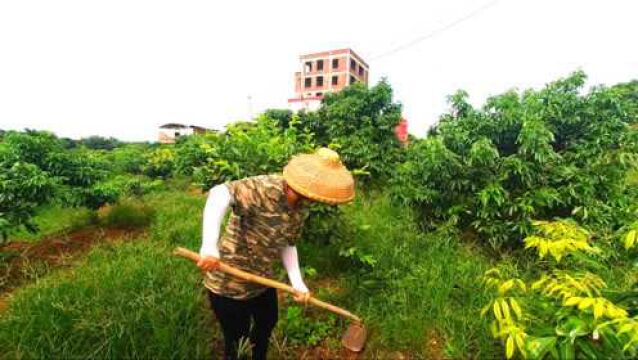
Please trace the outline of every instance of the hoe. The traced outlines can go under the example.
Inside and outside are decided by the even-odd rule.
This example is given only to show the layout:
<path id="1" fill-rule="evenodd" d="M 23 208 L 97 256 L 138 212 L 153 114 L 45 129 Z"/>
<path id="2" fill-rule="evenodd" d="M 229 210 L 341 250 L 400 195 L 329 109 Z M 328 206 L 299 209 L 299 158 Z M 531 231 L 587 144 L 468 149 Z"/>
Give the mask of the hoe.
<path id="1" fill-rule="evenodd" d="M 330 311 L 353 321 L 349 326 L 343 336 L 341 342 L 343 347 L 353 352 L 360 352 L 363 350 L 367 336 L 367 332 L 361 319 L 357 316 L 344 309 L 322 301 L 314 297 L 310 297 L 307 302 L 313 305 Z M 280 282 L 269 279 L 237 269 L 220 261 L 218 270 L 227 273 L 241 279 L 259 284 L 268 287 L 276 288 L 291 294 L 296 294 L 296 291 L 290 286 Z M 200 258 L 199 254 L 187 249 L 178 246 L 174 251 L 174 255 L 180 256 L 191 260 L 197 263 Z"/>

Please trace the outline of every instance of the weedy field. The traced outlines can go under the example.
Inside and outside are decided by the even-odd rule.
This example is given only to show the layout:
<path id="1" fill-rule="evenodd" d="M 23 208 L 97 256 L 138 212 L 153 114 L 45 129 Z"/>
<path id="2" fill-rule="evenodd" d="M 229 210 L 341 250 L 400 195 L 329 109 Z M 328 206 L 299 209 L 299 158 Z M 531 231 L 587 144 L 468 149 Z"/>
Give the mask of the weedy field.
<path id="1" fill-rule="evenodd" d="M 75 141 L 36 131 L 0 133 L 0 229 L 0 358 L 210 358 L 223 352 L 220 332 L 207 302 L 199 271 L 194 265 L 170 254 L 177 245 L 197 250 L 200 245 L 205 192 L 213 185 L 247 176 L 278 172 L 292 155 L 326 145 L 336 150 L 357 178 L 357 197 L 352 203 L 338 207 L 314 205 L 298 246 L 305 280 L 317 296 L 344 307 L 364 318 L 371 334 L 361 359 L 491 359 L 496 358 L 565 359 L 636 358 L 638 351 L 638 189 L 638 103 L 637 81 L 584 91 L 585 75 L 577 72 L 537 90 L 511 91 L 489 98 L 480 109 L 470 105 L 467 93 L 460 91 L 450 97 L 450 109 L 424 139 L 411 138 L 407 146 L 398 142 L 393 132 L 402 112 L 387 81 L 370 88 L 355 85 L 326 98 L 318 112 L 292 114 L 284 110 L 268 110 L 254 121 L 232 124 L 226 132 L 187 137 L 172 145 L 120 143 L 114 140 Z M 280 293 L 280 320 L 271 341 L 271 359 L 318 359 L 353 358 L 340 348 L 339 337 L 346 325 L 342 320 L 316 309 L 304 308 Z M 279 268 L 278 277 L 285 281 L 285 272 Z"/>

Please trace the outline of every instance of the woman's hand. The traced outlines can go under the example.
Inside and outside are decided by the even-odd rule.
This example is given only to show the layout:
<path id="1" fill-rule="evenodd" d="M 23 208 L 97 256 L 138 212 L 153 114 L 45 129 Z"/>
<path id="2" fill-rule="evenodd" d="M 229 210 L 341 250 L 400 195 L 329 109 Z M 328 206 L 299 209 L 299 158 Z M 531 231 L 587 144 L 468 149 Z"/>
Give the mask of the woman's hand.
<path id="1" fill-rule="evenodd" d="M 312 294 L 308 291 L 303 292 L 298 290 L 297 289 L 294 295 L 293 294 L 293 299 L 298 303 L 305 305 L 307 305 L 309 300 Z"/>
<path id="2" fill-rule="evenodd" d="M 197 266 L 201 269 L 208 272 L 217 270 L 219 267 L 220 262 L 219 259 L 212 256 L 201 256 L 199 262 L 198 260 Z"/>

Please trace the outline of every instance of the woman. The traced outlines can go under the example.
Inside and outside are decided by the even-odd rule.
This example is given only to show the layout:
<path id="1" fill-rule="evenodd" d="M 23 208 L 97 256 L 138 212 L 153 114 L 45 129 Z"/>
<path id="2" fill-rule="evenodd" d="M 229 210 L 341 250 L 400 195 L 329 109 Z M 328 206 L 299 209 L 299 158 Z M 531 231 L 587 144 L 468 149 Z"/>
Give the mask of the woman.
<path id="1" fill-rule="evenodd" d="M 232 266 L 265 277 L 272 277 L 272 263 L 280 258 L 286 270 L 292 287 L 296 290 L 295 301 L 306 303 L 310 293 L 301 276 L 295 244 L 300 234 L 307 211 L 307 202 L 316 201 L 331 204 L 339 204 L 351 201 L 354 197 L 354 182 L 351 174 L 342 164 L 337 153 L 327 148 L 321 148 L 316 153 L 299 155 L 292 158 L 283 170 L 283 176 L 277 175 L 256 176 L 215 186 L 210 191 L 204 212 L 203 227 L 203 239 L 198 266 L 206 272 L 204 284 L 209 291 L 209 300 L 222 328 L 225 346 L 225 359 L 238 359 L 238 348 L 249 342 L 252 348 L 253 359 L 260 360 L 266 358 L 269 338 L 278 318 L 277 294 L 275 290 L 241 280 L 216 270 L 220 259 Z M 220 228 L 228 207 L 233 210 L 223 236 L 219 239 Z"/>

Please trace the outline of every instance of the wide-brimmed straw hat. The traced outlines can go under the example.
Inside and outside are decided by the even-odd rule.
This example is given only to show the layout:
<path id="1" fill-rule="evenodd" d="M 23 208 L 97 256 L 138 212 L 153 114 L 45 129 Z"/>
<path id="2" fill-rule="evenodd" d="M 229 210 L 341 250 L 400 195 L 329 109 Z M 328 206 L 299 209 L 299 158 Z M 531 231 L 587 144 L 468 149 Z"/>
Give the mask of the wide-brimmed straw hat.
<path id="1" fill-rule="evenodd" d="M 355 197 L 354 180 L 351 174 L 341 162 L 339 155 L 333 150 L 326 148 L 321 148 L 312 154 L 302 154 L 293 157 L 283 169 L 283 176 L 289 186 L 298 193 L 308 198 L 313 200 L 330 204 L 339 204 L 351 201 Z"/>

